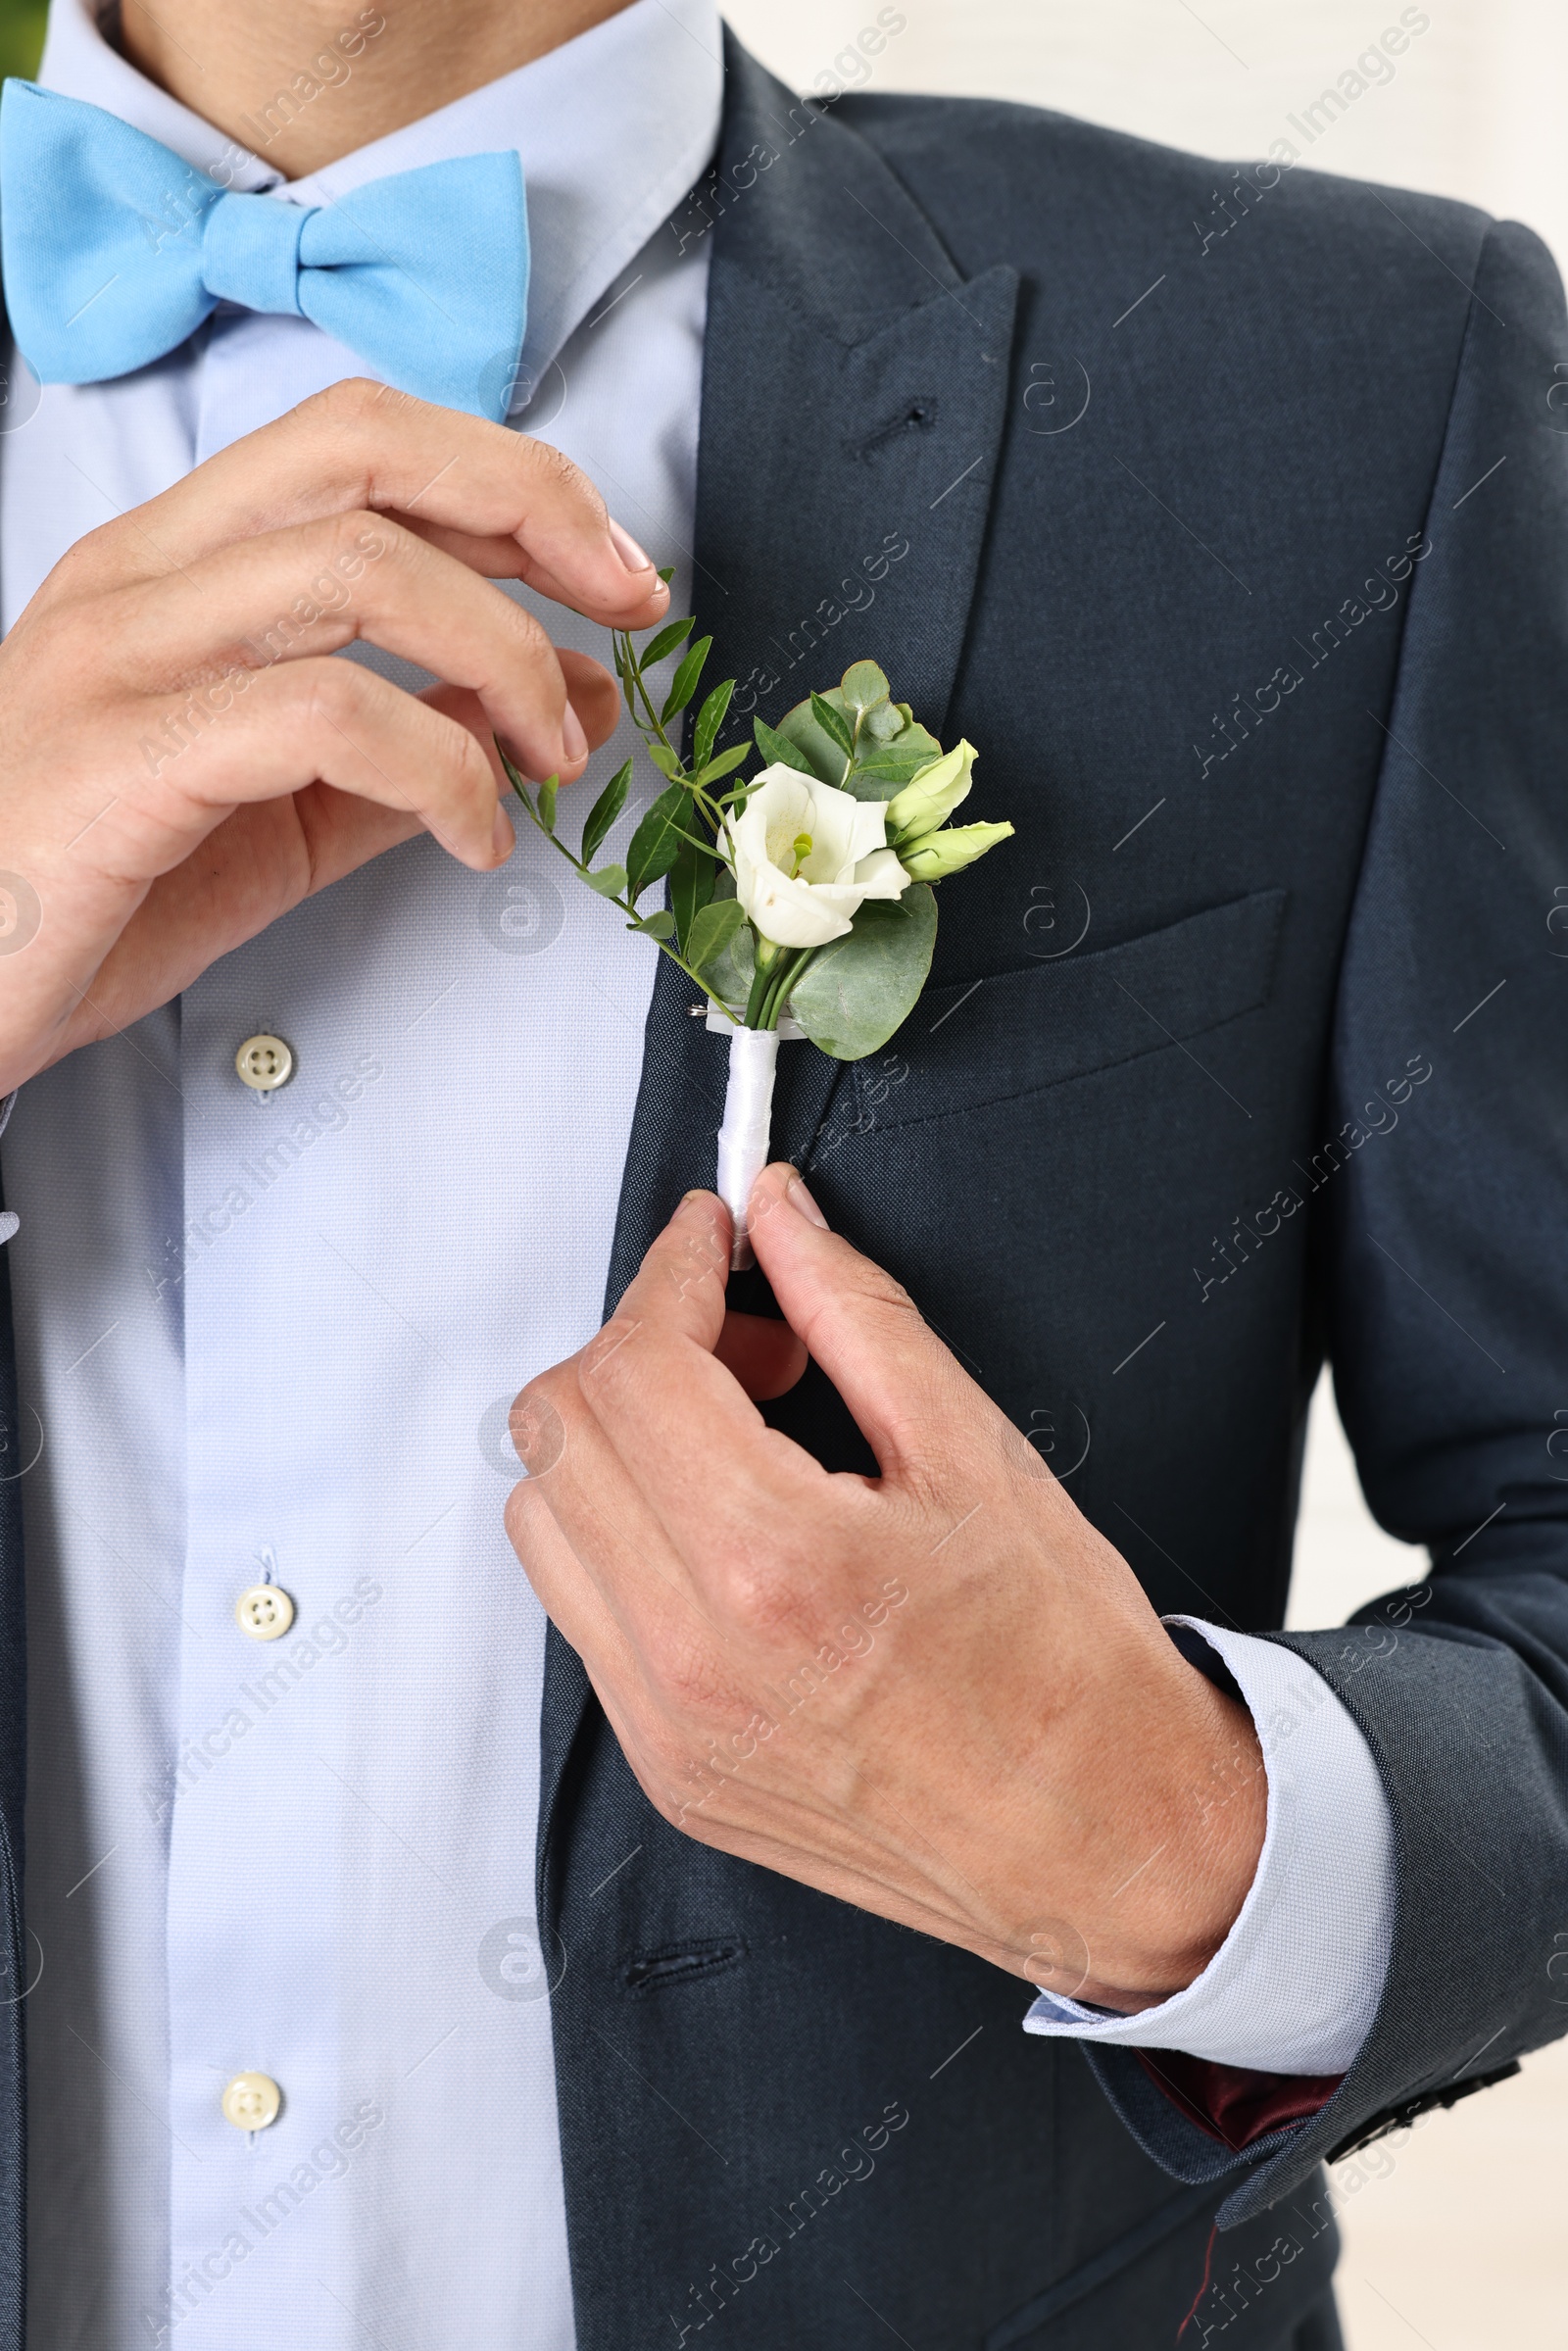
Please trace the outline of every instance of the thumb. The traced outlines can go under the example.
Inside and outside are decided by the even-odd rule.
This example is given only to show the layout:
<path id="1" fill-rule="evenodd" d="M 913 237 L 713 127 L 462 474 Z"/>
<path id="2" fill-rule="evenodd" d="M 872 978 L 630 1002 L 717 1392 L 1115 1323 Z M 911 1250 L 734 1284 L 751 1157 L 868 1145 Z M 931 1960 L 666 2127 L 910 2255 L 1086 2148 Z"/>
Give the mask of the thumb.
<path id="1" fill-rule="evenodd" d="M 789 1323 L 843 1397 L 874 1452 L 885 1477 L 923 1484 L 955 1447 L 961 1428 L 972 1434 L 977 1412 L 987 1421 L 1002 1417 L 890 1274 L 830 1230 L 804 1181 L 787 1162 L 765 1168 L 750 1196 L 749 1228 L 757 1257 Z"/>

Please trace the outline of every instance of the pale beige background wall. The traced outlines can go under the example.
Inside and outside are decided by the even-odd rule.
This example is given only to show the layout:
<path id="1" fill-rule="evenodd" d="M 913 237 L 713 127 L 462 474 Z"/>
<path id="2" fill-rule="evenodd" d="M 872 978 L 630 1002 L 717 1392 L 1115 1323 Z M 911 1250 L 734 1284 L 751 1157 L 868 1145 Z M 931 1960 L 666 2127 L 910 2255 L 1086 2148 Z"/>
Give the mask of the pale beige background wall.
<path id="1" fill-rule="evenodd" d="M 997 95 L 1056 108 L 1176 146 L 1236 160 L 1257 160 L 1280 134 L 1301 145 L 1286 121 L 1335 81 L 1399 14 L 1404 0 L 898 0 L 907 24 L 871 67 L 872 86 Z M 1568 2048 L 1561 2044 L 1527 2063 L 1523 2078 L 1428 2122 L 1390 2151 L 1340 2167 L 1337 2184 L 1347 2250 L 1341 2289 L 1350 2351 L 1568 2351 Z M 1568 0 L 1430 0 L 1430 27 L 1412 42 L 1391 83 L 1366 90 L 1305 155 L 1313 167 L 1463 198 L 1536 226 L 1568 269 Z M 1367 1516 L 1326 1386 L 1314 1410 L 1293 1620 L 1305 1626 L 1339 1622 L 1365 1597 L 1420 1578 L 1420 1556 L 1383 1536 Z M 787 80 L 808 90 L 877 10 L 878 0 L 730 0 L 726 11 L 742 38 Z"/>
<path id="2" fill-rule="evenodd" d="M 1401 0 L 899 0 L 908 24 L 873 65 L 874 86 L 999 95 L 1056 108 L 1183 148 L 1238 160 L 1260 158 L 1294 113 L 1336 80 L 1400 13 Z M 1398 62 L 1395 79 L 1355 102 L 1310 152 L 1311 166 L 1452 195 L 1531 222 L 1568 259 L 1568 4 L 1563 0 L 1432 0 L 1430 27 Z M 743 39 L 785 78 L 809 89 L 860 27 L 876 20 L 876 0 L 736 0 L 725 11 Z"/>

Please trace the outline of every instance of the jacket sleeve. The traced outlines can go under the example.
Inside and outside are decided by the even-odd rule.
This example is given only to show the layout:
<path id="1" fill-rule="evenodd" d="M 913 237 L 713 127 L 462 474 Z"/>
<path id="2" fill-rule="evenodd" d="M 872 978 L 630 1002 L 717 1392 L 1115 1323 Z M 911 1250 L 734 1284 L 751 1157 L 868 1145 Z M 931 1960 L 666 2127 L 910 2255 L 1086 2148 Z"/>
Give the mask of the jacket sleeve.
<path id="1" fill-rule="evenodd" d="M 1516 2059 L 1568 2031 L 1568 323 L 1554 265 L 1532 232 L 1508 222 L 1491 229 L 1479 269 L 1392 702 L 1367 717 L 1384 731 L 1384 759 L 1342 968 L 1325 1148 L 1312 1158 L 1336 1391 L 1369 1503 L 1384 1527 L 1430 1551 L 1428 1581 L 1373 1603 L 1341 1631 L 1277 1635 L 1320 1673 L 1361 1728 L 1380 1772 L 1395 1828 L 1395 1923 L 1388 1974 L 1372 2027 L 1346 2080 L 1316 2115 L 1269 2133 L 1239 2158 L 1181 2117 L 1126 2051 L 1093 2059 L 1107 2093 L 1148 2151 L 1178 2177 L 1229 2183 L 1221 2225 L 1233 2225 L 1298 2189 L 1316 2165 L 1516 2069 Z"/>

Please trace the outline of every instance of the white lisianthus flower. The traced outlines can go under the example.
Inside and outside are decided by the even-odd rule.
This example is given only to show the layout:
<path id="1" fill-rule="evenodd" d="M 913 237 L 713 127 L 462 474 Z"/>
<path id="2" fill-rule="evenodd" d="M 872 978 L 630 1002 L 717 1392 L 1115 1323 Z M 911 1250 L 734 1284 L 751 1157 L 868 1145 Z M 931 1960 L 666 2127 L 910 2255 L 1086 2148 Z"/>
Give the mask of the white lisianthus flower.
<path id="1" fill-rule="evenodd" d="M 868 898 L 897 899 L 911 880 L 886 843 L 885 803 L 863 801 L 781 763 L 765 768 L 750 789 L 744 813 L 726 819 L 739 903 L 761 939 L 792 951 L 817 947 L 848 934 L 859 906 Z"/>

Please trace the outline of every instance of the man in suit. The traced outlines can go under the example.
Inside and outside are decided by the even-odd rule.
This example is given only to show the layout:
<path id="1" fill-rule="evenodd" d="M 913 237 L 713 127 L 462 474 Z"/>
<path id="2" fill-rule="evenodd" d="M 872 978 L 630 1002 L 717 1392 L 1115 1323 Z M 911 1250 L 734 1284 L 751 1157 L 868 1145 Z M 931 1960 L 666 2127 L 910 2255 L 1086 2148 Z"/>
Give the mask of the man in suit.
<path id="1" fill-rule="evenodd" d="M 0 1043 L 19 1386 L 6 1404 L 7 2342 L 634 2344 L 638 2342 L 1333 2345 L 1331 2155 L 1492 2081 L 1560 2030 L 1567 1656 L 1555 1257 L 1563 1113 L 1549 1051 L 1563 677 L 1561 293 L 1537 241 L 1459 208 L 1311 177 L 1287 154 L 1238 176 L 1026 109 L 864 95 L 803 106 L 744 56 L 701 0 L 255 14 L 185 0 L 107 25 L 59 0 L 40 83 L 4 101 L 5 287 L 21 352 L 0 482 L 5 930 Z M 850 1068 L 791 1047 L 754 1222 L 763 1283 L 726 1284 L 728 1224 L 709 1188 L 723 1064 L 676 971 L 512 836 L 486 740 L 572 786 L 616 726 L 602 631 L 661 620 L 667 551 L 751 721 L 871 656 L 945 741 L 967 735 L 1017 842 L 945 893 L 933 984 L 886 1057 Z M 1337 1633 L 1280 1635 L 1306 1402 L 1327 1352 L 1372 1504 L 1433 1566 Z"/>

